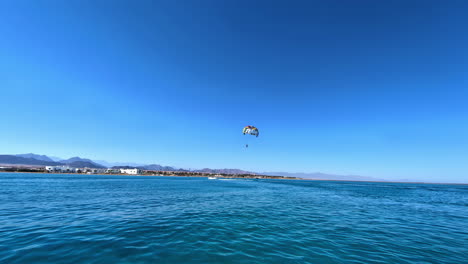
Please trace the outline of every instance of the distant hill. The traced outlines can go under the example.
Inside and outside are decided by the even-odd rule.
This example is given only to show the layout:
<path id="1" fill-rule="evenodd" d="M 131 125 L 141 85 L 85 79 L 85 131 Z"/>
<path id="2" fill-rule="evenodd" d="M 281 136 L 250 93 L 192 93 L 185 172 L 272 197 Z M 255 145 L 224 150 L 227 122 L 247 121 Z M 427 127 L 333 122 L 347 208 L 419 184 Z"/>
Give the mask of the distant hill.
<path id="1" fill-rule="evenodd" d="M 170 166 L 164 166 L 157 164 L 149 164 L 151 165 L 137 166 L 114 166 L 111 168 L 116 169 L 125 169 L 138 168 L 143 170 L 162 171 L 190 171 L 188 170 L 179 168 L 175 168 Z M 246 171 L 238 169 L 217 169 L 203 168 L 205 169 L 197 170 L 191 170 L 194 172 L 208 173 L 217 174 L 256 174 L 258 173 Z"/>
<path id="2" fill-rule="evenodd" d="M 67 164 L 78 161 L 86 162 L 90 162 L 93 163 L 93 161 L 92 160 L 78 157 L 72 157 L 72 158 L 61 160 L 59 161 L 62 163 Z"/>
<path id="3" fill-rule="evenodd" d="M 18 164 L 25 165 L 32 165 L 45 166 L 49 166 L 62 165 L 62 164 L 58 162 L 39 160 L 31 158 L 20 157 L 15 155 L 0 155 L 0 164 L 11 164 L 20 165 Z"/>
<path id="4" fill-rule="evenodd" d="M 30 153 L 26 153 L 28 154 L 18 154 L 14 156 L 20 157 L 34 159 L 44 161 L 50 162 L 54 162 L 54 160 L 45 155 L 41 155 Z"/>
<path id="5" fill-rule="evenodd" d="M 66 160 L 61 160 L 60 162 L 68 165 L 72 167 L 81 168 L 87 167 L 90 168 L 106 168 L 106 166 L 104 166 L 93 161 L 92 160 L 78 157 L 73 157 Z"/>
<path id="6" fill-rule="evenodd" d="M 67 160 L 63 160 L 66 162 L 55 162 L 50 159 L 50 161 L 47 160 L 48 157 L 44 155 L 40 155 L 29 153 L 31 154 L 18 154 L 27 157 L 23 157 L 16 155 L 0 155 L 0 164 L 23 165 L 51 166 L 63 165 L 67 165 L 71 167 L 80 168 L 88 167 L 89 168 L 106 168 L 99 164 L 93 162 L 88 159 L 83 159 L 76 157 Z M 37 157 L 35 158 L 28 158 L 30 157 Z M 36 159 L 40 157 L 42 159 Z"/>
<path id="7" fill-rule="evenodd" d="M 25 165 L 47 166 L 66 165 L 77 168 L 102 168 L 111 167 L 115 169 L 124 168 L 138 168 L 143 170 L 164 171 L 190 171 L 188 170 L 155 164 L 141 165 L 143 164 L 119 162 L 111 163 L 103 161 L 104 165 L 89 159 L 77 157 L 74 157 L 56 162 L 48 156 L 31 153 L 26 154 L 10 155 L 0 155 L 0 164 Z M 355 175 L 340 175 L 320 173 L 301 173 L 279 172 L 267 172 L 259 173 L 247 171 L 239 169 L 215 169 L 205 168 L 198 170 L 191 170 L 194 172 L 217 174 L 257 174 L 273 176 L 281 176 L 301 178 L 307 179 L 353 181 L 385 181 L 385 180 L 377 178 Z"/>
<path id="8" fill-rule="evenodd" d="M 297 177 L 307 179 L 331 180 L 336 180 L 347 181 L 345 180 L 354 181 L 384 181 L 386 180 L 376 178 L 363 176 L 353 175 L 339 175 L 320 173 L 298 173 L 278 172 L 265 172 L 261 174 L 273 176 L 278 176 Z"/>
<path id="9" fill-rule="evenodd" d="M 151 165 L 136 166 L 126 165 L 114 166 L 111 168 L 116 169 L 130 169 L 137 168 L 142 170 L 161 171 L 185 171 L 182 169 L 178 169 L 168 166 L 163 166 L 155 164 L 149 164 Z"/>
<path id="10" fill-rule="evenodd" d="M 106 168 L 106 167 L 99 164 L 93 162 L 81 161 L 73 161 L 73 162 L 66 164 L 69 166 L 75 168 Z"/>
<path id="11" fill-rule="evenodd" d="M 115 169 L 133 169 L 138 167 L 132 166 L 114 166 L 110 168 Z"/>
<path id="12" fill-rule="evenodd" d="M 163 166 L 156 164 L 152 164 L 148 165 L 140 166 L 139 168 L 146 170 L 163 171 L 178 171 L 180 170 L 169 166 Z"/>
<path id="13" fill-rule="evenodd" d="M 125 162 L 108 162 L 104 160 L 93 160 L 94 163 L 100 164 L 109 168 L 111 167 L 126 166 L 133 166 L 134 168 L 143 166 L 147 166 L 146 165 L 141 163 Z"/>
<path id="14" fill-rule="evenodd" d="M 62 160 L 64 159 L 59 157 L 53 156 L 48 156 L 49 158 L 56 162 L 60 162 L 58 161 Z"/>

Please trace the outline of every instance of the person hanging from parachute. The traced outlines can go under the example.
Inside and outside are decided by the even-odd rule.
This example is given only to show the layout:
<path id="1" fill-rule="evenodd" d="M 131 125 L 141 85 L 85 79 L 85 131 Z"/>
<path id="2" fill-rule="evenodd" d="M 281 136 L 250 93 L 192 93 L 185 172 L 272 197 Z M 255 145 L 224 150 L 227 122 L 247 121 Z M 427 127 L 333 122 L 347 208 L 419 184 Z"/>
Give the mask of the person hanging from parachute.
<path id="1" fill-rule="evenodd" d="M 249 126 L 244 127 L 242 132 L 243 132 L 244 135 L 252 135 L 257 137 L 259 136 L 259 132 L 258 128 L 257 128 L 253 126 L 247 125 Z M 246 144 L 246 148 L 248 148 L 248 144 Z"/>

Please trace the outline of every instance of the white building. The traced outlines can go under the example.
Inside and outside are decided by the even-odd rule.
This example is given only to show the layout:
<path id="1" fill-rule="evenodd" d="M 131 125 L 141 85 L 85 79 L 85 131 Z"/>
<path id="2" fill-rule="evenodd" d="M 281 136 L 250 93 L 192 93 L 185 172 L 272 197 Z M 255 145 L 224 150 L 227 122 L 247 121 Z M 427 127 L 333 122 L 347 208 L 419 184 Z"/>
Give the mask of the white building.
<path id="1" fill-rule="evenodd" d="M 120 169 L 115 169 L 110 168 L 106 169 L 105 173 L 112 174 L 116 174 L 120 173 Z"/>
<path id="2" fill-rule="evenodd" d="M 50 172 L 54 172 L 69 173 L 75 172 L 75 169 L 71 167 L 67 166 L 47 166 L 45 167 L 46 171 Z"/>
<path id="3" fill-rule="evenodd" d="M 141 170 L 136 168 L 132 169 L 120 169 L 120 173 L 125 174 L 130 174 L 135 175 L 141 173 Z"/>
<path id="4" fill-rule="evenodd" d="M 106 169 L 100 168 L 84 168 L 80 170 L 84 173 L 91 174 L 102 174 L 106 173 Z"/>

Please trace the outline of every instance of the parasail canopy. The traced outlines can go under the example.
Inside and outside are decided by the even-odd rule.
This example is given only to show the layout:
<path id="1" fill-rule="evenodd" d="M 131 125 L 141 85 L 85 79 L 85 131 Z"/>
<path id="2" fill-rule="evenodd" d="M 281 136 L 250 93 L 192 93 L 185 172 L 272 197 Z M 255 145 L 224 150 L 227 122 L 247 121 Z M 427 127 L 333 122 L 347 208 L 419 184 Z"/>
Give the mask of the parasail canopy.
<path id="1" fill-rule="evenodd" d="M 243 134 L 253 135 L 257 137 L 258 137 L 259 133 L 258 128 L 249 125 L 249 126 L 244 127 L 243 130 Z"/>

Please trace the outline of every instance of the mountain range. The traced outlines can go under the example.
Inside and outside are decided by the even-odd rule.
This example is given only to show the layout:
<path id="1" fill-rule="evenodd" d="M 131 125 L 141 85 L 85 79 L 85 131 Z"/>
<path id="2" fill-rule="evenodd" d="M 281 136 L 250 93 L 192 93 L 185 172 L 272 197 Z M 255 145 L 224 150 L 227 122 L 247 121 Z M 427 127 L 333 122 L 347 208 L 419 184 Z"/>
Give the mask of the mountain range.
<path id="1" fill-rule="evenodd" d="M 78 157 L 74 157 L 67 160 L 62 160 L 58 162 L 54 161 L 48 157 L 44 155 L 40 155 L 29 153 L 30 154 L 7 155 L 0 155 L 0 164 L 7 165 L 13 165 L 52 166 L 67 165 L 71 167 L 80 168 L 86 167 L 91 168 L 105 168 L 105 167 L 92 161 L 88 159 L 82 159 Z"/>
<path id="2" fill-rule="evenodd" d="M 152 164 L 148 165 L 138 166 L 138 168 L 147 170 L 162 171 L 176 171 L 180 170 L 173 167 L 167 166 L 163 166 L 156 164 Z"/>
<path id="3" fill-rule="evenodd" d="M 271 172 L 258 173 L 238 169 L 214 169 L 206 168 L 198 170 L 187 170 L 168 166 L 164 166 L 157 164 L 149 164 L 147 165 L 135 163 L 112 163 L 104 161 L 99 161 L 99 162 L 84 158 L 74 157 L 67 159 L 63 159 L 30 153 L 25 154 L 9 155 L 0 155 L 0 165 L 27 165 L 44 166 L 67 165 L 71 167 L 80 168 L 88 167 L 89 168 L 137 168 L 145 170 L 164 171 L 187 171 L 218 174 L 254 174 L 274 176 L 278 176 L 295 177 L 307 179 L 327 180 L 372 181 L 384 181 L 386 180 L 376 178 L 354 175 L 340 175 L 320 173 L 319 172 L 311 173 Z"/>
<path id="4" fill-rule="evenodd" d="M 32 165 L 38 165 L 49 166 L 62 165 L 61 163 L 52 161 L 43 160 L 39 160 L 34 158 L 24 157 L 12 155 L 0 155 L 0 164 L 11 164 Z"/>
<path id="5" fill-rule="evenodd" d="M 54 162 L 57 160 L 54 160 L 45 155 L 41 155 L 30 153 L 26 153 L 28 154 L 18 154 L 14 156 L 20 157 L 34 159 L 44 161 L 50 162 Z"/>
<path id="6" fill-rule="evenodd" d="M 67 165 L 71 167 L 80 168 L 88 167 L 89 168 L 106 168 L 106 166 L 104 166 L 93 161 L 89 159 L 85 159 L 78 157 L 74 157 L 64 160 L 62 160 L 59 162 Z"/>

